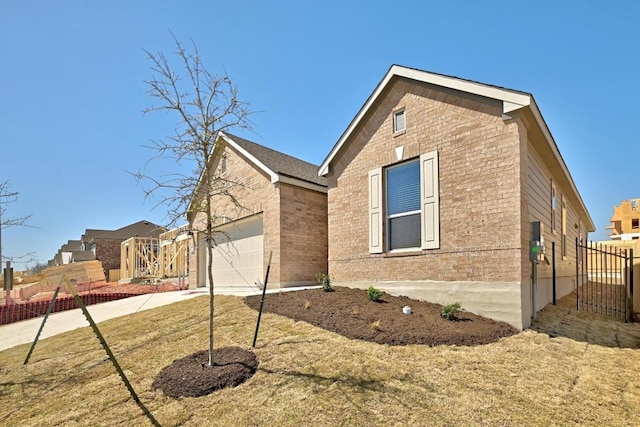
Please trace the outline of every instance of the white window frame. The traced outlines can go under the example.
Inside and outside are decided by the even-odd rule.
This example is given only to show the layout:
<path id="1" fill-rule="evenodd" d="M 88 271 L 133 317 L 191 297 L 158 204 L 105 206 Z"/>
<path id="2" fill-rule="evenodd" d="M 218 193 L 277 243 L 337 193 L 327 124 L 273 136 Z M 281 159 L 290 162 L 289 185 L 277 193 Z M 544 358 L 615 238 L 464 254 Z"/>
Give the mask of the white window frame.
<path id="1" fill-rule="evenodd" d="M 390 215 L 388 215 L 385 209 L 384 223 L 386 233 L 385 234 L 385 240 L 386 248 L 391 248 L 391 234 L 389 231 L 391 227 L 390 223 L 392 219 L 421 214 L 422 210 L 418 209 L 412 211 L 408 211 Z M 413 159 L 394 164 L 389 166 L 384 169 L 384 189 L 388 188 L 387 174 L 389 170 L 409 163 L 416 162 L 419 166 L 420 161 L 418 157 Z M 404 248 L 391 249 L 387 250 L 391 253 L 413 251 L 420 250 L 421 245 Z M 388 207 L 388 190 L 386 190 L 384 194 L 385 207 Z M 422 229 L 422 224 L 420 224 L 420 229 Z M 418 179 L 420 180 L 421 173 Z"/>
<path id="2" fill-rule="evenodd" d="M 406 126 L 407 122 L 406 121 L 407 117 L 406 116 L 406 112 L 405 108 L 400 108 L 402 109 L 395 110 L 393 113 L 393 131 L 394 135 L 400 134 L 405 132 L 406 130 Z M 398 118 L 400 115 L 403 119 L 402 128 L 399 128 L 399 125 Z"/>

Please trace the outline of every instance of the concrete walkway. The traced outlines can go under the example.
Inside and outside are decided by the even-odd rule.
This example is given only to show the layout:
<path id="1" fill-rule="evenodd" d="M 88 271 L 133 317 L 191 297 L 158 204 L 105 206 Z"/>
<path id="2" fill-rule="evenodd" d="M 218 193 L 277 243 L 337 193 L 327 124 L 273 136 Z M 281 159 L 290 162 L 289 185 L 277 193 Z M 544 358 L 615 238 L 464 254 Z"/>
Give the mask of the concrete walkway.
<path id="1" fill-rule="evenodd" d="M 199 288 L 192 290 L 188 290 L 147 294 L 127 298 L 88 306 L 87 308 L 94 321 L 98 323 L 110 319 L 158 307 L 192 298 L 198 296 L 208 295 L 208 288 Z M 43 316 L 5 325 L 0 325 L 0 351 L 25 343 L 32 343 L 42 323 Z M 50 337 L 64 332 L 89 325 L 80 308 L 66 311 L 54 313 L 49 316 L 39 339 Z M 215 287 L 215 295 L 231 295 L 242 296 L 253 295 L 262 293 L 258 289 L 246 287 Z M 303 288 L 284 288 L 282 289 L 268 289 L 266 293 L 294 290 Z"/>

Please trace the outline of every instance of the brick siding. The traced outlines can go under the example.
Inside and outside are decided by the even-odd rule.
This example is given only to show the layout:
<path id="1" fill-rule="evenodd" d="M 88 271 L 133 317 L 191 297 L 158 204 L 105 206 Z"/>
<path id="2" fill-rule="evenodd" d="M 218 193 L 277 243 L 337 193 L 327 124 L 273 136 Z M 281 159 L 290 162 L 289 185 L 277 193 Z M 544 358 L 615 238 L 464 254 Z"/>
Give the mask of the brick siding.
<path id="1" fill-rule="evenodd" d="M 428 85 L 413 84 L 398 78 L 390 86 L 386 94 L 370 111 L 335 158 L 329 173 L 328 214 L 329 270 L 336 282 L 371 280 L 516 281 L 521 281 L 521 146 L 517 120 L 503 121 L 501 105 L 469 96 L 463 97 L 435 90 Z M 440 249 L 398 254 L 368 254 L 368 172 L 377 167 L 398 163 L 395 147 L 403 146 L 405 160 L 436 149 L 439 155 L 440 213 Z M 392 111 L 405 107 L 406 117 L 406 131 L 398 136 L 393 134 Z"/>
<path id="2" fill-rule="evenodd" d="M 272 256 L 269 282 L 273 284 L 313 280 L 315 273 L 319 271 L 326 271 L 327 257 L 326 222 L 327 224 L 326 194 L 321 193 L 286 184 L 273 184 L 267 174 L 258 170 L 247 160 L 238 154 L 230 147 L 225 148 L 225 176 L 231 183 L 230 193 L 237 199 L 237 205 L 231 202 L 227 196 L 218 197 L 213 204 L 215 215 L 220 218 L 225 217 L 231 222 L 261 212 L 263 216 L 264 271 L 266 271 L 270 252 Z M 190 283 L 197 284 L 197 254 L 190 254 Z M 200 212 L 193 223 L 195 228 L 204 228 L 206 215 Z"/>
<path id="3" fill-rule="evenodd" d="M 96 245 L 95 249 L 96 259 L 102 262 L 103 269 L 107 272 L 112 269 L 120 269 L 121 253 L 121 240 L 103 239 L 96 239 Z"/>

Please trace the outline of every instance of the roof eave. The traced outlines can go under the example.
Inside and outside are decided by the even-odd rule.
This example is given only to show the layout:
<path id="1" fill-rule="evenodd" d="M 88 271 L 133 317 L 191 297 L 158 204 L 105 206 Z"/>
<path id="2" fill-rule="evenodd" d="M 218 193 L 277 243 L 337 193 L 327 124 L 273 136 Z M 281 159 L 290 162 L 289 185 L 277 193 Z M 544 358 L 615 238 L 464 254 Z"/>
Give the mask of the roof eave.
<path id="1" fill-rule="evenodd" d="M 278 182 L 278 174 L 274 171 L 268 167 L 249 152 L 243 148 L 230 137 L 223 132 L 219 132 L 219 136 L 227 143 L 246 158 L 258 168 L 269 176 L 272 183 Z"/>
<path id="2" fill-rule="evenodd" d="M 302 188 L 307 189 L 326 194 L 327 192 L 327 187 L 322 185 L 303 180 L 285 175 L 281 174 L 278 174 L 278 179 L 275 181 L 271 180 L 274 184 L 278 182 L 282 183 L 296 186 Z"/>
<path id="3" fill-rule="evenodd" d="M 570 185 L 573 192 L 574 193 L 587 220 L 587 232 L 595 232 L 595 225 L 577 188 L 570 172 L 546 123 L 532 95 L 530 101 L 529 110 L 535 119 L 538 126 L 542 132 L 547 142 Z"/>

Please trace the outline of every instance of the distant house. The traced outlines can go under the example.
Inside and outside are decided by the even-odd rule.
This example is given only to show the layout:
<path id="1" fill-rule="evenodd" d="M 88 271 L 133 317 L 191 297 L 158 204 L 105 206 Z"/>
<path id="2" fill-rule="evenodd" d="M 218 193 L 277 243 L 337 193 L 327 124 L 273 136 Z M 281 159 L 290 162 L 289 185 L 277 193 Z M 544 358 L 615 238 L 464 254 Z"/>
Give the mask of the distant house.
<path id="1" fill-rule="evenodd" d="M 284 287 L 315 284 L 315 273 L 327 273 L 327 218 L 326 179 L 317 175 L 317 166 L 230 134 L 220 133 L 217 143 L 222 144 L 224 148 L 219 161 L 208 166 L 216 169 L 216 173 L 233 186 L 231 192 L 239 204 L 232 203 L 225 197 L 219 197 L 213 207 L 215 216 L 221 220 L 216 226 L 217 235 L 213 253 L 213 277 L 215 286 L 251 286 L 263 282 L 269 259 L 272 254 L 268 287 Z M 190 246 L 189 281 L 191 287 L 208 285 L 206 243 L 202 230 L 206 228 L 205 213 L 201 212 L 188 218 L 194 236 Z"/>
<path id="2" fill-rule="evenodd" d="M 88 242 L 84 242 L 84 246 L 86 250 L 92 252 L 97 260 L 101 261 L 104 269 L 107 275 L 107 280 L 109 280 L 108 273 L 111 270 L 119 270 L 121 259 L 121 243 L 130 238 L 136 236 L 157 238 L 165 229 L 148 221 L 143 220 L 118 229 L 99 233 L 95 233 Z"/>
<path id="3" fill-rule="evenodd" d="M 126 240 L 135 236 L 155 238 L 156 242 L 155 249 L 157 252 L 157 241 L 158 237 L 165 229 L 148 221 L 143 220 L 115 230 L 86 229 L 80 240 L 69 240 L 48 263 L 50 267 L 73 263 L 93 260 L 97 260 L 101 261 L 107 280 L 114 279 L 108 277 L 110 270 L 120 270 L 121 254 L 121 243 Z"/>
<path id="4" fill-rule="evenodd" d="M 460 302 L 465 309 L 522 328 L 529 327 L 533 314 L 551 301 L 551 245 L 555 241 L 559 297 L 571 293 L 576 283 L 576 261 L 575 239 L 595 230 L 594 225 L 555 142 L 531 94 L 467 80 L 394 65 L 387 73 L 344 132 L 320 167 L 320 175 L 328 180 L 328 271 L 336 284 L 366 288 L 373 285 L 394 294 L 404 295 L 442 304 Z M 536 296 L 532 294 L 532 264 L 529 257 L 533 221 L 542 223 L 546 259 L 537 265 Z"/>
<path id="5" fill-rule="evenodd" d="M 619 205 L 614 207 L 614 212 L 611 220 L 611 224 L 605 228 L 610 230 L 609 236 L 614 240 L 635 240 L 640 238 L 640 199 L 632 199 L 628 200 L 623 200 Z"/>
<path id="6" fill-rule="evenodd" d="M 61 246 L 54 258 L 55 265 L 62 265 L 69 264 L 72 260 L 72 255 L 74 252 L 81 251 L 81 242 L 78 240 L 68 240 L 67 243 Z"/>

